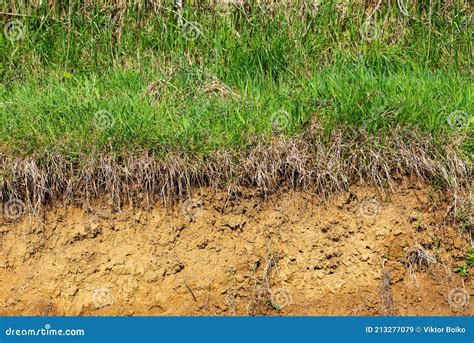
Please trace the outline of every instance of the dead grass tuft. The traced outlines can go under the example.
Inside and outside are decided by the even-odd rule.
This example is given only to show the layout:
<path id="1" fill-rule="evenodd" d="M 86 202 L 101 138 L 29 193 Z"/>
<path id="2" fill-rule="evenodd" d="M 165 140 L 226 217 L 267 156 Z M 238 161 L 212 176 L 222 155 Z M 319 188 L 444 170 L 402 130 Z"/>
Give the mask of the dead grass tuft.
<path id="1" fill-rule="evenodd" d="M 408 250 L 406 254 L 406 260 L 408 265 L 411 269 L 415 271 L 422 270 L 426 270 L 431 264 L 435 264 L 437 261 L 435 256 L 431 252 L 420 245 L 416 245 Z"/>
<path id="2" fill-rule="evenodd" d="M 411 279 L 417 284 L 416 272 L 422 270 L 420 271 L 426 270 L 432 265 L 436 264 L 437 260 L 434 254 L 422 246 L 418 244 L 407 251 L 405 258 L 406 263 L 409 273 Z"/>
<path id="3" fill-rule="evenodd" d="M 240 98 L 240 95 L 236 92 L 234 91 L 228 86 L 223 82 L 216 77 L 211 75 L 210 78 L 209 82 L 203 87 L 203 93 L 206 94 L 210 94 L 221 97 L 225 98 L 227 97 Z"/>
<path id="4" fill-rule="evenodd" d="M 247 153 L 234 150 L 220 150 L 209 156 L 194 156 L 177 152 L 163 160 L 144 152 L 118 156 L 109 155 L 104 153 L 73 159 L 57 155 L 34 156 L 23 158 L 1 154 L 2 177 L 0 187 L 0 201 L 5 202 L 11 199 L 21 199 L 30 209 L 37 210 L 47 204 L 64 201 L 88 204 L 95 198 L 108 196 L 111 204 L 119 206 L 129 204 L 134 206 L 149 205 L 161 200 L 165 204 L 187 198 L 195 188 L 206 187 L 234 189 L 238 187 L 255 187 L 265 196 L 286 185 L 325 197 L 332 193 L 349 188 L 350 184 L 364 182 L 377 187 L 383 192 L 389 192 L 395 183 L 407 177 L 413 177 L 436 184 L 455 198 L 470 186 L 472 171 L 459 152 L 459 141 L 448 143 L 443 152 L 435 148 L 430 138 L 394 129 L 390 137 L 385 137 L 383 146 L 377 135 L 369 135 L 362 130 L 346 129 L 335 130 L 328 141 L 323 141 L 316 127 L 294 138 L 273 137 L 271 142 L 257 141 Z"/>

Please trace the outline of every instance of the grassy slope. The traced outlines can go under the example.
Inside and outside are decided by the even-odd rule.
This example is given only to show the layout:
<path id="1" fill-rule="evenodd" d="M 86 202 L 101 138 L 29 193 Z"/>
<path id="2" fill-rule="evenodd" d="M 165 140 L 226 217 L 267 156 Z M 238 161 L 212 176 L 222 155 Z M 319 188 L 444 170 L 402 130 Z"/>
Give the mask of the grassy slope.
<path id="1" fill-rule="evenodd" d="M 78 8 L 71 8 L 71 17 L 43 8 L 22 19 L 26 29 L 22 39 L 11 43 L 5 36 L 0 37 L 1 89 L 0 139 L 4 153 L 17 156 L 41 155 L 53 151 L 69 158 L 94 152 L 152 151 L 162 156 L 173 150 L 202 154 L 222 147 L 244 149 L 257 137 L 268 140 L 275 134 L 292 135 L 301 131 L 313 117 L 325 128 L 325 140 L 334 128 L 342 126 L 363 127 L 370 133 L 379 135 L 398 126 L 411 128 L 430 135 L 442 146 L 452 135 L 468 135 L 463 144 L 465 155 L 472 155 L 472 116 L 462 128 L 451 128 L 447 119 L 453 111 L 474 114 L 473 87 L 471 74 L 472 36 L 468 8 L 461 6 L 444 10 L 437 1 L 430 17 L 424 12 L 410 12 L 417 20 L 408 19 L 396 8 L 379 7 L 375 27 L 376 39 L 365 40 L 363 25 L 367 15 L 360 6 L 341 8 L 334 3 L 320 5 L 317 11 L 307 11 L 303 16 L 299 8 L 265 15 L 254 8 L 245 15 L 239 10 L 223 15 L 195 8 L 184 13 L 184 26 L 196 21 L 203 34 L 190 41 L 173 9 L 163 9 L 158 16 L 131 9 L 125 11 L 90 9 L 85 16 Z"/>

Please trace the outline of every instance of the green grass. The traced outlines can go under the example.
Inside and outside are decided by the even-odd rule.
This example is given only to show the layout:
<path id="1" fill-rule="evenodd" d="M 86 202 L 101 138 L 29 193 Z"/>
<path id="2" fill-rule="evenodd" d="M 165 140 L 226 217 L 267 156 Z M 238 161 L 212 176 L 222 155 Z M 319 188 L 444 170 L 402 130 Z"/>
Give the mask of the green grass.
<path id="1" fill-rule="evenodd" d="M 156 15 L 130 8 L 120 15 L 111 8 L 91 8 L 87 16 L 74 6 L 62 20 L 58 9 L 24 9 L 31 16 L 20 18 L 26 29 L 22 39 L 11 42 L 3 34 L 0 38 L 0 105 L 0 148 L 8 155 L 27 156 L 52 152 L 72 158 L 91 153 L 148 151 L 161 155 L 179 151 L 195 154 L 206 154 L 222 148 L 245 149 L 256 139 L 269 140 L 276 134 L 292 136 L 305 130 L 309 122 L 317 121 L 325 130 L 327 138 L 335 127 L 362 127 L 381 138 L 396 127 L 407 127 L 429 134 L 441 145 L 452 135 L 465 134 L 464 150 L 468 156 L 473 153 L 472 114 L 474 110 L 472 73 L 472 16 L 468 10 L 468 1 L 443 12 L 441 2 L 435 1 L 430 16 L 417 11 L 417 20 L 408 19 L 395 7 L 382 6 L 377 13 L 378 38 L 368 41 L 360 31 L 367 15 L 359 5 L 349 6 L 345 16 L 338 10 L 334 1 L 320 6 L 317 11 L 301 14 L 297 9 L 264 14 L 255 7 L 245 13 L 236 9 L 229 14 L 219 15 L 202 7 L 188 8 L 184 14 L 184 23 L 197 22 L 203 33 L 194 40 L 187 40 L 177 14 L 171 7 Z M 450 127 L 448 117 L 454 112 L 468 115 L 460 127 Z M 221 88 L 225 85 L 236 94 L 206 92 L 213 79 Z M 104 126 L 97 120 L 98 112 L 110 120 Z M 275 127 L 275 114 L 284 120 Z M 4 18 L 2 28 L 13 18 Z"/>

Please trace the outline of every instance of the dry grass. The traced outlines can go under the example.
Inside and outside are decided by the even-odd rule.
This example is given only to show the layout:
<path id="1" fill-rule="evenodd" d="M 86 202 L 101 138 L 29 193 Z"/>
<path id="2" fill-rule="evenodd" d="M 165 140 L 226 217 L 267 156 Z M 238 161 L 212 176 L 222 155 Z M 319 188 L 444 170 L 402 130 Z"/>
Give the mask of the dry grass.
<path id="1" fill-rule="evenodd" d="M 433 253 L 428 250 L 420 245 L 415 245 L 414 247 L 410 248 L 407 252 L 405 257 L 406 263 L 409 273 L 411 279 L 417 284 L 416 272 L 422 270 L 426 270 L 432 265 L 437 263 L 437 260 Z"/>
<path id="2" fill-rule="evenodd" d="M 252 316 L 257 315 L 264 315 L 270 310 L 272 305 L 271 300 L 271 281 L 272 269 L 276 267 L 276 261 L 273 255 L 269 255 L 267 262 L 263 271 L 262 277 L 260 280 L 256 280 L 255 290 L 252 298 L 251 298 L 247 307 L 247 313 Z"/>
<path id="3" fill-rule="evenodd" d="M 227 98 L 231 97 L 239 99 L 241 98 L 239 94 L 235 91 L 230 88 L 230 87 L 220 80 L 215 76 L 211 75 L 209 80 L 204 86 L 202 92 L 205 94 L 210 94 L 216 96 L 222 97 L 223 98 Z"/>
<path id="4" fill-rule="evenodd" d="M 415 134 L 393 130 L 392 135 L 385 138 L 384 146 L 379 143 L 376 135 L 367 136 L 363 130 L 336 130 L 328 142 L 323 144 L 314 126 L 301 136 L 293 138 L 274 137 L 271 143 L 256 142 L 247 154 L 236 151 L 220 151 L 210 156 L 191 156 L 176 153 L 165 160 L 143 153 L 126 156 L 112 156 L 105 154 L 91 155 L 83 159 L 69 160 L 62 156 L 50 155 L 22 158 L 0 155 L 2 174 L 0 197 L 2 202 L 17 198 L 36 211 L 44 205 L 62 201 L 69 201 L 87 205 L 95 198 L 107 196 L 112 204 L 150 205 L 159 199 L 166 204 L 178 199 L 184 199 L 195 188 L 206 186 L 215 188 L 256 187 L 265 196 L 286 185 L 325 197 L 332 193 L 346 189 L 350 184 L 364 182 L 377 187 L 384 192 L 389 192 L 395 183 L 406 177 L 412 176 L 428 182 L 435 181 L 443 189 L 459 197 L 472 183 L 472 170 L 459 153 L 456 141 L 446 145 L 450 153 L 443 154 L 444 158 L 439 157 L 429 137 L 420 137 Z M 420 265 L 414 261 L 413 265 Z"/>
<path id="5" fill-rule="evenodd" d="M 436 258 L 431 252 L 420 245 L 416 245 L 408 250 L 406 254 L 406 260 L 408 265 L 411 270 L 416 271 L 421 270 L 425 270 L 431 265 L 437 262 Z"/>
<path id="6" fill-rule="evenodd" d="M 210 10 L 218 9 L 239 8 L 243 10 L 249 10 L 254 7 L 266 10 L 270 12 L 278 8 L 298 8 L 309 9 L 316 8 L 320 5 L 321 1 L 313 0 L 185 0 L 98 0 L 96 1 L 88 0 L 74 2 L 73 7 L 86 9 L 95 6 L 104 9 L 112 9 L 117 10 L 135 8 L 144 11 L 158 11 L 164 7 L 173 7 L 178 11 L 184 7 L 197 7 Z M 353 0 L 352 7 L 361 7 L 373 11 L 374 8 L 392 8 L 402 2 L 404 7 L 408 10 L 417 9 L 421 11 L 427 11 L 431 2 L 424 0 L 412 0 L 408 1 L 392 0 L 388 1 L 378 0 Z M 7 12 L 16 12 L 22 10 L 46 6 L 53 11 L 67 10 L 67 4 L 57 0 L 32 0 L 28 1 L 22 0 L 13 0 L 8 2 Z M 460 3 L 454 0 L 446 0 L 441 3 L 441 10 L 446 11 Z M 350 7 L 352 5 L 348 1 L 334 1 L 340 7 Z"/>

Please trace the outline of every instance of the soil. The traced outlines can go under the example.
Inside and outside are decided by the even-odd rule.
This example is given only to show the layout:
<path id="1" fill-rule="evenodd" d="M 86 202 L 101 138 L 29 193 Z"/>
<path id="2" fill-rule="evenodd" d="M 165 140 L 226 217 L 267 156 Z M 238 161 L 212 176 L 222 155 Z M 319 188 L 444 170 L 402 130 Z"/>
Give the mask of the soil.
<path id="1" fill-rule="evenodd" d="M 473 278 L 463 279 L 452 270 L 462 261 L 470 242 L 461 231 L 444 221 L 450 204 L 428 186 L 407 180 L 387 196 L 370 187 L 358 184 L 325 200 L 304 192 L 285 190 L 264 199 L 255 190 L 245 189 L 233 194 L 209 189 L 199 189 L 188 201 L 167 207 L 157 204 L 152 209 L 123 208 L 117 209 L 100 200 L 92 206 L 57 205 L 36 216 L 25 216 L 15 222 L 0 216 L 0 315 L 474 315 L 474 305 L 468 301 L 474 290 Z M 419 266 L 410 266 L 406 259 L 413 249 L 420 249 L 436 259 Z M 462 290 L 465 299 L 452 298 L 455 289 Z"/>

